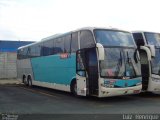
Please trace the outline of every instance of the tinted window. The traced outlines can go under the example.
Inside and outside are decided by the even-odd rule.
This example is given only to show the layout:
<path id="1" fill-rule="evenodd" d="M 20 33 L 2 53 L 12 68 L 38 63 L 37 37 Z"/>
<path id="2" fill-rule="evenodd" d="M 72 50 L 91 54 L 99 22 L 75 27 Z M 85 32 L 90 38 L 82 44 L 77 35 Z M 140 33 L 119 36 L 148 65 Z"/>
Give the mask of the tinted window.
<path id="1" fill-rule="evenodd" d="M 22 51 L 22 58 L 25 59 L 28 57 L 28 48 L 23 48 Z"/>
<path id="2" fill-rule="evenodd" d="M 158 46 L 160 46 L 160 34 L 156 33 L 147 33 L 146 31 L 145 36 L 147 40 L 148 44 Z"/>
<path id="3" fill-rule="evenodd" d="M 39 44 L 40 48 L 40 56 L 43 56 L 43 43 L 41 43 Z"/>
<path id="4" fill-rule="evenodd" d="M 76 52 L 79 48 L 78 47 L 78 32 L 74 32 L 76 33 L 72 33 L 71 46 L 71 50 L 72 52 Z"/>
<path id="5" fill-rule="evenodd" d="M 141 46 L 145 45 L 143 37 L 141 33 L 133 33 L 133 35 L 135 42 L 137 46 Z"/>
<path id="6" fill-rule="evenodd" d="M 28 57 L 35 57 L 35 46 L 31 46 L 29 47 L 28 48 L 28 52 L 27 53 Z"/>
<path id="7" fill-rule="evenodd" d="M 54 42 L 54 53 L 56 54 L 65 52 L 64 51 L 64 39 L 62 38 L 57 38 Z"/>
<path id="8" fill-rule="evenodd" d="M 40 56 L 41 46 L 42 45 L 38 44 L 36 45 L 35 46 L 35 57 L 39 57 Z"/>
<path id="9" fill-rule="evenodd" d="M 64 52 L 65 52 L 69 53 L 70 51 L 71 39 L 71 35 L 68 35 L 64 36 Z"/>
<path id="10" fill-rule="evenodd" d="M 81 49 L 84 48 L 86 48 L 94 46 L 94 42 L 92 33 L 90 32 L 92 31 L 84 30 L 86 31 L 81 31 L 80 38 L 80 45 Z"/>
<path id="11" fill-rule="evenodd" d="M 17 54 L 19 55 L 17 55 L 18 59 L 25 59 L 29 57 L 28 54 L 29 54 L 28 49 L 28 47 L 20 49 L 19 49 Z"/>
<path id="12" fill-rule="evenodd" d="M 122 78 L 124 76 L 130 77 L 132 78 L 136 76 L 137 75 L 139 76 L 141 74 L 140 69 L 140 64 L 135 62 L 134 57 L 135 49 L 131 49 L 117 48 L 107 48 L 103 49 L 105 50 L 105 59 L 102 61 L 100 61 L 101 76 L 105 77 Z"/>
<path id="13" fill-rule="evenodd" d="M 102 29 L 98 29 L 94 30 L 94 32 L 97 43 L 100 43 L 105 46 L 133 46 L 134 48 L 135 44 L 135 43 L 132 37 L 131 33 L 122 31 L 110 30 L 106 30 L 104 29 L 100 30 Z"/>
<path id="14" fill-rule="evenodd" d="M 22 57 L 23 52 L 22 49 L 19 49 L 17 52 L 17 58 L 19 59 L 23 59 L 23 55 Z"/>
<path id="15" fill-rule="evenodd" d="M 43 44 L 43 48 L 42 46 L 43 50 L 43 55 L 45 56 L 52 55 L 54 53 L 53 48 L 53 40 L 48 40 L 50 41 L 45 41 Z"/>
<path id="16" fill-rule="evenodd" d="M 21 59 L 21 55 L 20 50 L 17 50 L 17 59 Z"/>
<path id="17" fill-rule="evenodd" d="M 156 55 L 154 58 L 154 59 L 151 60 L 151 62 L 152 66 L 151 64 L 152 69 L 152 73 L 155 74 L 160 75 L 160 48 L 157 48 L 155 49 Z"/>

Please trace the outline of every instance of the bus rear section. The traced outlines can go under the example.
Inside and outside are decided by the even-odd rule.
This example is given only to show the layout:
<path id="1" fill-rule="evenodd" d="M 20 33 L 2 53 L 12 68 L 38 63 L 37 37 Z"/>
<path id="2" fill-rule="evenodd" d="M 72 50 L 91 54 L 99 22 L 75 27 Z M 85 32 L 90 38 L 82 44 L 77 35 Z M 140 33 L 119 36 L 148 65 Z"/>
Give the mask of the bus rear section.
<path id="1" fill-rule="evenodd" d="M 158 33 L 151 32 L 139 31 L 135 31 L 134 33 L 133 31 L 133 36 L 136 43 L 139 49 L 138 49 L 140 54 L 141 62 L 142 82 L 142 87 L 144 91 L 152 92 L 153 93 L 160 94 L 160 34 Z"/>

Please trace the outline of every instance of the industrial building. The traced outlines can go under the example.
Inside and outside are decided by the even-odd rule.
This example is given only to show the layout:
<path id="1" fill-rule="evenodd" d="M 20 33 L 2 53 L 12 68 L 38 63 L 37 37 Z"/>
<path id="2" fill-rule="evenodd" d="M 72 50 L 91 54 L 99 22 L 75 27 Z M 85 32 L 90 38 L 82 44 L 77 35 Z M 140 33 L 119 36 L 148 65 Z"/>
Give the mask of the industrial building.
<path id="1" fill-rule="evenodd" d="M 17 48 L 21 46 L 23 46 L 34 42 L 32 41 L 14 41 L 0 40 L 0 79 L 7 79 L 16 78 L 17 76 L 17 63 L 16 65 L 17 57 Z"/>

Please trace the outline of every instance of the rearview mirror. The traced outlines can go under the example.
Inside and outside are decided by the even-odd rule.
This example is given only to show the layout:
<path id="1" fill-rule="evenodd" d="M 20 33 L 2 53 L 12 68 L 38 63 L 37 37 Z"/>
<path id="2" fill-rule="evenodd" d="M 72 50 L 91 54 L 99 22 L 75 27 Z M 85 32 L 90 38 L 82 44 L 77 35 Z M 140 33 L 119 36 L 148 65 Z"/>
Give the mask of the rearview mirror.
<path id="1" fill-rule="evenodd" d="M 140 57 L 139 52 L 137 49 L 134 53 L 134 59 L 137 64 L 138 62 L 139 60 L 140 62 Z"/>
<path id="2" fill-rule="evenodd" d="M 98 56 L 99 60 L 104 60 L 104 58 L 105 54 L 103 45 L 99 43 L 97 43 L 96 46 L 98 50 Z"/>
<path id="3" fill-rule="evenodd" d="M 148 45 L 147 48 L 148 46 L 151 52 L 151 56 L 154 57 L 155 57 L 155 46 L 153 45 Z"/>
<path id="4" fill-rule="evenodd" d="M 151 61 L 151 52 L 149 48 L 145 46 L 140 46 L 140 49 L 144 50 L 147 54 L 148 61 Z"/>

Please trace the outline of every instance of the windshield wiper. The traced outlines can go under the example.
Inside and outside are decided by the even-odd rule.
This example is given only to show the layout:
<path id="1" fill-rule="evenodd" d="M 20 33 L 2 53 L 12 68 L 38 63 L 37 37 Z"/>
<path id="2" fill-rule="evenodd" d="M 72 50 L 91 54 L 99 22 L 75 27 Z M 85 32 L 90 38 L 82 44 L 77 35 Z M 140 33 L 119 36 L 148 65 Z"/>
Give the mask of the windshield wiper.
<path id="1" fill-rule="evenodd" d="M 120 59 L 119 57 L 116 69 L 116 71 L 117 77 L 120 72 L 120 70 L 122 66 L 122 54 L 120 50 Z"/>
<path id="2" fill-rule="evenodd" d="M 128 63 L 132 63 L 131 60 L 131 59 L 128 54 L 128 50 L 127 52 L 127 61 Z"/>
<path id="3" fill-rule="evenodd" d="M 130 57 L 129 57 L 129 54 L 127 50 L 127 63 L 125 64 L 125 75 L 126 77 L 132 77 L 135 76 L 137 74 L 135 72 L 133 63 Z M 129 66 L 127 67 L 127 65 Z M 133 73 L 132 73 L 133 72 Z M 132 75 L 133 74 L 133 75 Z"/>
<path id="4" fill-rule="evenodd" d="M 120 61 L 120 66 L 122 66 L 122 54 L 120 50 L 120 56 L 119 63 Z"/>

